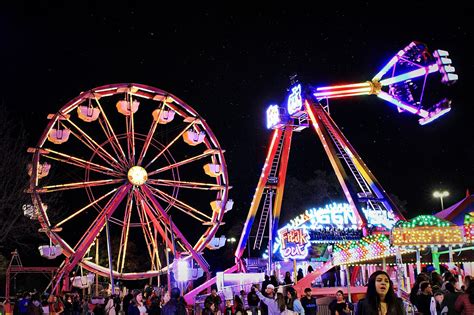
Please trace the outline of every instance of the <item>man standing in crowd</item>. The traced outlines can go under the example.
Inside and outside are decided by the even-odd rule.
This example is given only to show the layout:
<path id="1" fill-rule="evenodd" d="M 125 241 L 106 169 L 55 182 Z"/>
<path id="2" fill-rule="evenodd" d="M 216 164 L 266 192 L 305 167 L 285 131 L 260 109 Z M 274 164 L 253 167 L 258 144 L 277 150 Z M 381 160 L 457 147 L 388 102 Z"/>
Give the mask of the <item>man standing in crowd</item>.
<path id="1" fill-rule="evenodd" d="M 301 298 L 301 303 L 305 311 L 305 315 L 316 315 L 317 313 L 318 308 L 316 300 L 311 294 L 311 289 L 307 287 L 304 291 L 305 295 Z"/>

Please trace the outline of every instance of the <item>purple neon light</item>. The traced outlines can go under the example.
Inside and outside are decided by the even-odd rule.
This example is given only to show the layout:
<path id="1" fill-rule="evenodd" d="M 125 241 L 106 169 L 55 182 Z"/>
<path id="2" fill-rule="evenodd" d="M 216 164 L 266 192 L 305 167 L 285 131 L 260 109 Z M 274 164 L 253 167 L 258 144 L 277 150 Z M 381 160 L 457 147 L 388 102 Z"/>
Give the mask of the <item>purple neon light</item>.
<path id="1" fill-rule="evenodd" d="M 437 113 L 428 117 L 420 119 L 419 122 L 420 125 L 424 125 L 428 124 L 444 115 L 450 111 L 452 109 L 450 108 L 445 108 Z"/>
<path id="2" fill-rule="evenodd" d="M 405 51 L 404 50 L 400 50 L 382 69 L 373 77 L 372 81 L 379 81 L 387 72 L 395 63 L 397 63 L 401 56 L 402 57 L 405 53 Z"/>
<path id="3" fill-rule="evenodd" d="M 407 104 L 397 99 L 396 99 L 389 94 L 385 92 L 381 91 L 381 92 L 377 94 L 378 97 L 387 101 L 393 104 L 398 107 L 403 109 L 411 113 L 416 114 L 424 118 L 428 116 L 428 112 L 426 110 L 420 109 L 409 104 Z"/>
<path id="4" fill-rule="evenodd" d="M 386 86 L 403 81 L 421 76 L 438 71 L 439 69 L 438 65 L 437 64 L 433 64 L 416 70 L 415 70 L 390 78 L 380 81 L 380 82 L 382 86 Z"/>

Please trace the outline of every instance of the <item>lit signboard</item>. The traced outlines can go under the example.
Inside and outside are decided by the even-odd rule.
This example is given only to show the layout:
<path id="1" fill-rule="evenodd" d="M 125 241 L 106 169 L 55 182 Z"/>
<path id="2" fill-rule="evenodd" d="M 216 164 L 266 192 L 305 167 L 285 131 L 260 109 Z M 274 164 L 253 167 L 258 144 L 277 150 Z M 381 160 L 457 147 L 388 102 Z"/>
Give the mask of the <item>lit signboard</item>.
<path id="1" fill-rule="evenodd" d="M 348 228 L 356 229 L 361 226 L 361 223 L 355 215 L 349 204 L 343 203 L 333 203 L 319 208 L 312 208 L 307 210 L 303 213 L 291 220 L 287 226 L 290 227 L 298 227 L 304 224 L 311 229 L 323 229 L 327 227 L 334 227 L 339 229 Z"/>
<path id="2" fill-rule="evenodd" d="M 308 246 L 310 245 L 309 236 L 305 228 L 301 228 L 293 229 L 283 228 L 278 231 L 280 242 L 280 252 L 281 256 L 285 259 L 301 259 L 305 258 L 308 254 Z"/>
<path id="3" fill-rule="evenodd" d="M 301 95 L 301 86 L 299 83 L 298 85 L 292 88 L 292 93 L 289 95 L 288 100 L 287 106 L 288 114 L 292 115 L 296 113 L 301 110 L 303 103 Z"/>
<path id="4" fill-rule="evenodd" d="M 278 105 L 271 105 L 267 108 L 266 115 L 266 125 L 268 129 L 270 129 L 274 127 L 280 123 L 281 121 L 280 113 Z"/>
<path id="5" fill-rule="evenodd" d="M 295 217 L 279 230 L 273 247 L 274 253 L 279 252 L 283 259 L 304 258 L 303 256 L 308 254 L 308 248 L 310 243 L 328 243 L 354 239 L 358 239 L 362 236 L 360 231 L 362 223 L 351 207 L 348 203 L 331 203 L 323 207 L 306 209 L 305 212 Z M 386 211 L 380 211 L 369 209 L 362 209 L 366 217 L 369 224 L 375 226 L 383 226 L 390 229 L 395 225 L 396 220 L 392 212 Z M 300 239 L 308 240 L 308 244 L 291 245 L 289 250 L 287 245 L 287 239 L 295 239 L 299 234 L 292 235 L 290 231 L 298 231 L 300 228 L 304 236 Z"/>
<path id="6" fill-rule="evenodd" d="M 363 208 L 362 210 L 364 214 L 367 219 L 368 224 L 375 226 L 382 227 L 384 227 L 390 230 L 395 224 L 398 220 L 395 216 L 393 212 L 388 210 L 379 210 L 367 209 Z"/>

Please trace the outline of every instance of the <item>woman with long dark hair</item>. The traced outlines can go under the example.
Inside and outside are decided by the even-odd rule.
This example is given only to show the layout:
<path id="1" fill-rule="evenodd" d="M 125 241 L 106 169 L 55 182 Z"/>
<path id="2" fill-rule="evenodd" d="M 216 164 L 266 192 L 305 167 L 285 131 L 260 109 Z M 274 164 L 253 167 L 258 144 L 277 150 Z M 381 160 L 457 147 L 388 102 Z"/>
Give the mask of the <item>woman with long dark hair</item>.
<path id="1" fill-rule="evenodd" d="M 299 314 L 304 314 L 305 312 L 300 300 L 297 298 L 297 294 L 296 290 L 292 287 L 288 287 L 287 290 L 286 308 L 289 310 Z"/>
<path id="2" fill-rule="evenodd" d="M 350 314 L 353 309 L 353 305 L 347 301 L 346 300 L 344 296 L 344 294 L 342 290 L 338 290 L 336 293 L 336 299 L 331 302 L 328 307 L 331 313 L 331 315 L 345 315 Z"/>
<path id="3" fill-rule="evenodd" d="M 287 285 L 292 285 L 293 283 L 293 281 L 291 277 L 291 274 L 288 270 L 285 274 L 284 283 Z"/>
<path id="4" fill-rule="evenodd" d="M 457 299 L 455 303 L 455 309 L 456 311 L 461 313 L 461 315 L 469 315 L 474 314 L 474 281 L 471 280 L 464 294 L 461 294 Z"/>
<path id="5" fill-rule="evenodd" d="M 142 292 L 139 290 L 133 290 L 132 295 L 133 293 L 133 298 L 129 306 L 128 311 L 128 315 L 143 315 L 147 314 L 147 308 L 144 302 Z"/>
<path id="6" fill-rule="evenodd" d="M 388 275 L 385 271 L 376 271 L 369 278 L 366 296 L 365 298 L 359 301 L 356 313 L 356 315 L 405 315 L 406 313 L 402 302 L 395 294 L 393 288 L 393 284 Z"/>

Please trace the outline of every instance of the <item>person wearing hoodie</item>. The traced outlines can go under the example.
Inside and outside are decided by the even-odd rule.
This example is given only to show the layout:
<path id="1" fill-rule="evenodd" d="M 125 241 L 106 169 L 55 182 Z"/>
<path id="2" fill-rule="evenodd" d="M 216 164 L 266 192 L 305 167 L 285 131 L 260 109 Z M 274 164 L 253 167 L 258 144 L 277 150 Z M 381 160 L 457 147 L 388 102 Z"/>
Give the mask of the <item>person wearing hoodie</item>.
<path id="1" fill-rule="evenodd" d="M 432 293 L 432 289 L 431 285 L 429 281 L 424 281 L 420 283 L 419 295 L 418 293 L 417 304 L 414 305 L 416 306 L 418 311 L 424 315 L 430 315 L 431 298 L 433 297 Z"/>
<path id="2" fill-rule="evenodd" d="M 275 288 L 273 284 L 268 284 L 265 291 L 267 295 L 268 296 L 265 296 L 261 293 L 258 291 L 255 292 L 262 303 L 263 303 L 267 306 L 269 315 L 280 315 L 281 313 L 280 306 L 275 298 L 275 296 L 274 292 Z"/>
<path id="3" fill-rule="evenodd" d="M 445 300 L 444 299 L 444 293 L 440 290 L 439 290 L 434 293 L 434 295 L 431 300 L 430 311 L 430 315 L 448 315 L 448 307 Z"/>

